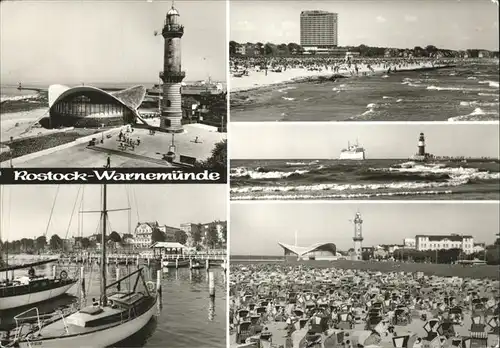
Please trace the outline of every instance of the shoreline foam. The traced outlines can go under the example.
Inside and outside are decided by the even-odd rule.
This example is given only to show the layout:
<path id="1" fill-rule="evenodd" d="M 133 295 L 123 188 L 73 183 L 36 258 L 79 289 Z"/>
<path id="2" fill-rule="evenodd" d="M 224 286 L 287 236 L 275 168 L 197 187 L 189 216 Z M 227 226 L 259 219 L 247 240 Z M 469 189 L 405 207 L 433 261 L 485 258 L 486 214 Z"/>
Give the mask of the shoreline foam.
<path id="1" fill-rule="evenodd" d="M 351 75 L 351 72 L 344 69 L 339 72 L 333 72 L 332 70 L 320 71 L 311 71 L 299 68 L 294 68 L 288 69 L 280 73 L 268 72 L 267 77 L 264 71 L 251 71 L 249 76 L 235 77 L 231 76 L 230 87 L 231 93 L 239 93 L 283 85 L 284 86 L 295 83 L 315 81 L 323 79 L 345 78 L 358 77 L 367 77 L 387 74 L 387 69 L 380 66 L 374 66 L 372 71 L 365 67 L 359 67 L 359 75 Z M 455 67 L 457 65 L 442 65 L 430 66 L 427 64 L 414 64 L 406 67 L 403 67 L 392 73 L 416 71 L 422 71 L 435 70 Z"/>

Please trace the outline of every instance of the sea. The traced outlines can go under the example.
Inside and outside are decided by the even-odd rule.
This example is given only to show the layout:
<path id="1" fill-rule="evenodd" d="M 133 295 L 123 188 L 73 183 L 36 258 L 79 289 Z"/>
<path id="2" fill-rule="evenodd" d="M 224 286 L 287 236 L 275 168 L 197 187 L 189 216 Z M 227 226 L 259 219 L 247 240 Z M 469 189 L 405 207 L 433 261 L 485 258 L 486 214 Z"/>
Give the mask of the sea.
<path id="1" fill-rule="evenodd" d="M 431 199 L 452 200 L 500 200 L 500 168 L 498 160 L 470 160 L 466 162 L 441 161 L 425 162 L 416 162 L 399 159 L 374 159 L 359 161 L 286 159 L 288 160 L 231 160 L 230 187 L 231 200 L 285 200 L 376 199 L 380 200 L 397 199 L 427 200 Z"/>
<path id="2" fill-rule="evenodd" d="M 461 63 L 455 67 L 426 71 L 399 72 L 394 74 L 373 76 L 340 78 L 335 81 L 326 81 L 294 82 L 260 88 L 231 94 L 231 121 L 411 121 L 499 121 L 499 60 L 493 61 L 489 60 L 483 63 Z"/>
<path id="3" fill-rule="evenodd" d="M 116 345 L 116 347 L 152 347 L 189 348 L 226 347 L 226 276 L 221 268 L 214 268 L 210 270 L 214 275 L 216 290 L 215 300 L 211 300 L 208 291 L 208 276 L 206 270 L 190 270 L 186 268 L 177 269 L 162 269 L 162 308 L 143 330 Z M 100 272 L 99 265 L 85 265 L 85 279 L 87 291 L 87 304 L 91 303 L 91 298 L 99 298 L 100 286 Z M 42 313 L 48 313 L 77 301 L 79 294 L 79 287 L 78 282 L 64 295 L 49 303 L 43 303 L 37 306 Z M 80 264 L 56 264 L 56 273 L 66 270 L 70 277 L 78 277 Z M 0 331 L 13 324 L 13 316 L 20 313 L 0 312 Z M 144 266 L 145 281 L 156 281 L 156 268 Z M 44 274 L 51 277 L 53 264 L 46 264 L 35 268 L 37 274 Z M 108 265 L 107 270 L 108 284 L 116 279 L 116 265 Z M 120 266 L 120 278 L 136 270 L 138 266 Z M 122 289 L 132 288 L 136 277 L 132 276 L 129 284 L 122 284 Z M 26 276 L 27 270 L 15 270 L 15 276 Z M 5 274 L 1 274 L 0 279 L 5 278 Z"/>

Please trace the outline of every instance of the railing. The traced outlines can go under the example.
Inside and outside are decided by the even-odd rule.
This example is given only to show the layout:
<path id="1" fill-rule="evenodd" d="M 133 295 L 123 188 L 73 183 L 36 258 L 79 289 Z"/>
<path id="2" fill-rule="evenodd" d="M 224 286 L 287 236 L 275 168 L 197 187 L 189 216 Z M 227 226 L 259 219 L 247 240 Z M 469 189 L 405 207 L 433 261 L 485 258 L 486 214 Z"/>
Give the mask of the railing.
<path id="1" fill-rule="evenodd" d="M 16 329 L 14 339 L 16 341 L 18 341 L 21 335 L 24 322 L 21 321 L 30 321 L 36 319 L 38 326 L 38 331 L 37 336 L 39 335 L 43 327 L 44 319 L 54 319 L 54 314 L 59 314 L 62 320 L 67 334 L 69 334 L 69 330 L 64 317 L 64 312 L 61 310 L 57 310 L 53 313 L 43 314 L 41 316 L 37 307 L 32 308 L 27 310 L 13 317 L 16 323 Z M 34 316 L 24 316 L 24 315 L 33 311 L 37 314 Z M 30 329 L 29 333 L 35 330 Z M 26 340 L 29 340 L 29 337 L 25 337 Z"/>

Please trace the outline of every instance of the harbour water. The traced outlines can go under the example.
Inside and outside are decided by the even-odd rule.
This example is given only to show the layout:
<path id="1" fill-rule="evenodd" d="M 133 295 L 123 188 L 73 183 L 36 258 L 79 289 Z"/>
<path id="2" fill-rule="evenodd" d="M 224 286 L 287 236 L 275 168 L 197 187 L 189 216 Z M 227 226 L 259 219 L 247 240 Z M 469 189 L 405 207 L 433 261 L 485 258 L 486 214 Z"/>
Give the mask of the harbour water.
<path id="1" fill-rule="evenodd" d="M 283 84 L 279 86 L 271 86 L 231 94 L 231 120 L 252 122 L 261 121 L 499 121 L 499 68 L 498 61 L 488 61 L 484 63 L 462 64 L 452 68 L 426 71 L 401 72 L 387 75 L 341 78 L 334 81 L 317 81 Z"/>
<path id="2" fill-rule="evenodd" d="M 163 269 L 162 274 L 162 308 L 156 317 L 150 321 L 146 327 L 137 334 L 118 344 L 117 347 L 165 347 L 168 341 L 168 347 L 175 348 L 187 348 L 226 347 L 226 277 L 222 268 L 215 267 L 209 270 L 214 273 L 216 290 L 215 299 L 211 300 L 209 295 L 208 272 L 204 269 L 191 271 L 187 268 L 173 269 Z M 100 270 L 98 265 L 85 265 L 86 300 L 87 305 L 91 304 L 92 298 L 99 298 L 100 284 Z M 58 308 L 78 302 L 80 287 L 77 282 L 66 294 L 53 301 L 36 305 L 42 313 L 49 313 Z M 56 274 L 65 269 L 70 277 L 78 277 L 81 264 L 47 264 L 36 268 L 36 273 L 51 276 L 53 271 L 52 266 L 56 265 Z M 13 316 L 34 306 L 30 306 L 19 310 L 0 312 L 0 331 L 14 325 Z M 156 283 L 156 268 L 144 266 L 144 273 L 146 281 L 152 281 Z M 113 282 L 116 278 L 116 272 L 117 266 L 110 264 L 107 268 L 107 284 Z M 122 277 L 136 270 L 137 266 L 118 266 Z M 136 276 L 132 276 L 130 280 L 122 284 L 122 290 L 133 287 Z M 23 276 L 27 274 L 27 270 L 16 270 L 13 276 Z M 5 273 L 0 275 L 0 280 L 5 278 Z M 9 256 L 9 263 L 13 262 Z"/>
<path id="3" fill-rule="evenodd" d="M 325 160 L 288 160 L 231 160 L 231 200 L 273 200 L 318 199 L 434 199 L 473 200 L 484 199 L 495 200 L 500 198 L 499 188 L 500 170 L 498 160 L 480 160 L 467 162 L 435 161 L 422 163 L 398 159 L 388 159 L 357 161 Z"/>

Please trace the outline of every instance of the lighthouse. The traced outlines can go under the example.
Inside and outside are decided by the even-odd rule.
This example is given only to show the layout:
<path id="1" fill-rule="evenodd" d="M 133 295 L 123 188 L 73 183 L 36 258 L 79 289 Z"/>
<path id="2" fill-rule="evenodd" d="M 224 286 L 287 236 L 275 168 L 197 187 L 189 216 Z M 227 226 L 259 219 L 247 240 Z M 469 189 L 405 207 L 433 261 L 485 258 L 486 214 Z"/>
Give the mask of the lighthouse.
<path id="1" fill-rule="evenodd" d="M 185 76 L 185 72 L 181 71 L 181 39 L 184 32 L 184 28 L 179 21 L 179 14 L 172 4 L 171 8 L 167 13 L 165 23 L 162 31 L 162 35 L 164 39 L 164 61 L 163 70 L 160 74 L 160 78 L 163 82 L 163 86 L 161 108 L 161 119 L 160 127 L 170 133 L 179 133 L 183 131 L 182 123 L 181 94 L 181 83 Z"/>
<path id="2" fill-rule="evenodd" d="M 362 220 L 360 212 L 357 212 L 353 221 L 354 225 L 354 235 L 353 239 L 354 243 L 354 260 L 358 261 L 362 260 L 362 243 L 363 239 L 362 232 L 362 226 L 363 220 Z"/>
<path id="3" fill-rule="evenodd" d="M 418 146 L 418 155 L 421 156 L 425 156 L 425 140 L 424 133 L 420 133 L 419 137 Z"/>

